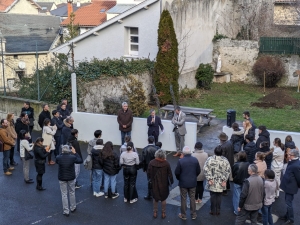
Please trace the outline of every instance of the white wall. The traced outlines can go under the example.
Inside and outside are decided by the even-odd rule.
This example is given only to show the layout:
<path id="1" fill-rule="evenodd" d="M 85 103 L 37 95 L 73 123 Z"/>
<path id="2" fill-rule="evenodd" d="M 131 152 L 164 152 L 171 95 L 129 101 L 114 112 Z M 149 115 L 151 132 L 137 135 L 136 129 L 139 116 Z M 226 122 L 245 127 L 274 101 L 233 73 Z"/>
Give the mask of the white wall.
<path id="1" fill-rule="evenodd" d="M 271 146 L 273 146 L 273 142 L 275 138 L 280 138 L 283 144 L 285 141 L 285 139 L 287 135 L 291 135 L 293 140 L 298 148 L 300 147 L 300 133 L 296 132 L 288 132 L 282 131 L 268 130 L 270 134 Z M 223 132 L 226 133 L 229 138 L 229 140 L 232 134 L 233 129 L 226 126 L 223 126 Z M 256 129 L 256 140 L 258 137 L 258 129 Z"/>
<path id="2" fill-rule="evenodd" d="M 115 23 L 99 31 L 98 30 L 99 36 L 92 35 L 76 43 L 76 47 L 74 49 L 75 61 L 90 60 L 95 57 L 99 59 L 110 58 L 119 58 L 128 54 L 128 48 L 129 38 L 126 31 L 126 27 L 139 27 L 139 58 L 150 58 L 152 61 L 156 56 L 158 50 L 157 45 L 157 32 L 160 16 L 160 6 L 159 1 L 149 6 L 148 10 L 143 9 L 123 19 L 123 23 Z M 57 51 L 60 53 L 69 53 L 69 45 Z"/>
<path id="3" fill-rule="evenodd" d="M 74 117 L 74 126 L 79 132 L 79 141 L 88 141 L 94 138 L 93 134 L 96 129 L 101 129 L 103 133 L 102 137 L 104 142 L 111 141 L 115 145 L 121 145 L 121 136 L 118 125 L 117 120 L 117 116 L 111 115 L 97 114 L 77 112 L 78 113 L 72 113 L 72 117 Z M 148 136 L 147 134 L 148 128 L 146 118 L 134 118 L 133 126 L 132 131 L 132 140 L 136 148 L 144 148 L 148 144 L 147 140 Z M 175 140 L 174 133 L 172 132 L 174 125 L 168 120 L 161 120 L 165 130 L 163 134 L 159 135 L 159 141 L 161 141 L 163 145 L 162 149 L 169 151 L 176 151 Z M 186 122 L 187 133 L 185 136 L 185 145 L 193 148 L 197 140 L 197 124 L 195 123 Z"/>

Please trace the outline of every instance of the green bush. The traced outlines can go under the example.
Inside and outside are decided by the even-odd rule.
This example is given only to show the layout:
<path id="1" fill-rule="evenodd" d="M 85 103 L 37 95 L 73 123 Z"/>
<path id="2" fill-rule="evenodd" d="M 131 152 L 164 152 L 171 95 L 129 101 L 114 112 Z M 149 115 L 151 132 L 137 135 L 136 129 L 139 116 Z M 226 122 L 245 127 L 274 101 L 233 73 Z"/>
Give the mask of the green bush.
<path id="1" fill-rule="evenodd" d="M 179 75 L 178 52 L 178 45 L 172 19 L 170 14 L 168 10 L 164 10 L 161 15 L 159 24 L 158 33 L 158 51 L 154 68 L 154 74 L 153 78 L 159 99 L 161 104 L 166 104 L 171 102 L 175 104 L 178 102 L 178 96 L 179 88 L 178 81 Z M 174 94 L 171 94 L 170 88 L 171 84 Z"/>
<path id="2" fill-rule="evenodd" d="M 193 99 L 198 97 L 199 91 L 199 90 L 195 88 L 193 89 L 191 89 L 185 88 L 181 90 L 180 93 L 180 97 L 184 99 L 189 98 Z"/>
<path id="3" fill-rule="evenodd" d="M 212 41 L 215 42 L 222 39 L 229 38 L 225 35 L 216 33 L 218 34 L 214 35 L 214 37 Z"/>
<path id="4" fill-rule="evenodd" d="M 210 89 L 213 79 L 214 75 L 214 71 L 211 65 L 209 64 L 203 64 L 201 63 L 198 68 L 196 72 L 195 78 L 197 81 L 197 85 L 199 88 Z"/>

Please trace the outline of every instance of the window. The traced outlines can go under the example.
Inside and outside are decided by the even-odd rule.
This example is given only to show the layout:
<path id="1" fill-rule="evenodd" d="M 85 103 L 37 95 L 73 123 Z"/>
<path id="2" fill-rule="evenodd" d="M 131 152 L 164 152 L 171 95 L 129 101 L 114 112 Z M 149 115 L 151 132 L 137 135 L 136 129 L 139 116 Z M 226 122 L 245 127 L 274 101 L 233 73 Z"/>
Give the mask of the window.
<path id="1" fill-rule="evenodd" d="M 13 55 L 14 59 L 18 59 L 18 55 Z"/>
<path id="2" fill-rule="evenodd" d="M 23 70 L 16 70 L 16 72 L 15 70 L 16 74 L 20 80 L 25 76 L 25 71 Z"/>
<path id="3" fill-rule="evenodd" d="M 7 79 L 7 86 L 9 89 L 13 89 L 15 81 L 15 79 Z"/>
<path id="4" fill-rule="evenodd" d="M 139 47 L 139 43 L 138 30 L 139 32 L 138 28 L 129 28 L 129 55 L 138 55 Z"/>

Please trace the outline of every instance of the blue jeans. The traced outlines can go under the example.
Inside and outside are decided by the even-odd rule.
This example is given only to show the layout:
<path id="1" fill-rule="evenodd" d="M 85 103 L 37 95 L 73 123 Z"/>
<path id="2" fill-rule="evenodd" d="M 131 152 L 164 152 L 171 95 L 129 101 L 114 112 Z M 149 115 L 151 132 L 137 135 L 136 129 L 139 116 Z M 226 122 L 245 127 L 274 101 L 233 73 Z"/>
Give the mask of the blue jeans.
<path id="1" fill-rule="evenodd" d="M 123 145 L 125 141 L 125 136 L 131 136 L 131 131 L 127 132 L 125 132 L 121 131 L 121 145 Z"/>
<path id="2" fill-rule="evenodd" d="M 242 185 L 241 185 L 234 183 L 233 194 L 233 203 L 234 211 L 237 215 L 238 211 L 239 203 L 241 191 L 242 189 Z"/>
<path id="3" fill-rule="evenodd" d="M 8 171 L 8 168 L 10 168 L 9 164 L 10 154 L 10 150 L 7 150 L 3 151 L 3 167 L 4 173 Z"/>
<path id="4" fill-rule="evenodd" d="M 270 205 L 263 205 L 262 209 L 262 213 L 263 225 L 273 225 L 273 220 L 271 212 L 272 214 L 272 204 Z"/>
<path id="5" fill-rule="evenodd" d="M 104 170 L 97 169 L 93 169 L 92 172 L 92 182 L 93 192 L 99 193 L 100 191 L 100 186 L 102 181 L 103 171 Z"/>
<path id="6" fill-rule="evenodd" d="M 111 187 L 112 194 L 113 193 L 115 193 L 116 189 L 116 179 L 117 175 L 112 175 L 112 176 L 105 173 L 104 174 L 104 191 L 106 195 L 108 192 L 108 188 Z"/>
<path id="7" fill-rule="evenodd" d="M 287 219 L 293 222 L 294 222 L 294 216 L 293 207 L 293 203 L 294 195 L 292 194 L 285 193 L 285 202 L 287 206 L 287 214 L 286 212 Z"/>

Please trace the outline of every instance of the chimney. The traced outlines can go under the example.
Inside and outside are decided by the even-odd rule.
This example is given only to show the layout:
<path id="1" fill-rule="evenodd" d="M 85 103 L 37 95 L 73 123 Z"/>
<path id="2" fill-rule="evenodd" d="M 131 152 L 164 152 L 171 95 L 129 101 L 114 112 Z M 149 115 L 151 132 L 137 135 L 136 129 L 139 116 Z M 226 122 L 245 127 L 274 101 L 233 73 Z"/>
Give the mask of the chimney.
<path id="1" fill-rule="evenodd" d="M 78 9 L 81 5 L 79 1 L 77 3 L 77 7 Z"/>
<path id="2" fill-rule="evenodd" d="M 67 2 L 68 6 L 68 18 L 70 18 L 70 16 L 73 11 L 73 3 L 72 5 L 73 1 L 74 0 L 67 0 L 68 4 Z"/>

